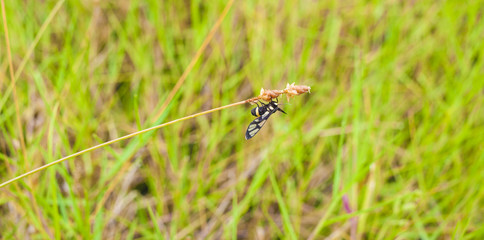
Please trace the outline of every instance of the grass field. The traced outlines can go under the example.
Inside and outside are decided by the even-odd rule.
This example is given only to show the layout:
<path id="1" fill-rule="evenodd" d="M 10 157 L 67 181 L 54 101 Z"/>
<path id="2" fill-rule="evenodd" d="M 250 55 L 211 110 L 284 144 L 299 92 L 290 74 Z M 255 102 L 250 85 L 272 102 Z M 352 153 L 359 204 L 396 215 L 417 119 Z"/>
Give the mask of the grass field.
<path id="1" fill-rule="evenodd" d="M 293 82 L 311 86 L 311 93 L 295 97 L 289 103 L 284 96 L 279 99 L 288 115 L 275 113 L 258 135 L 247 142 L 244 137 L 247 126 L 255 118 L 250 114 L 251 104 L 241 105 L 164 127 L 87 153 L 24 178 L 0 189 L 0 238 L 11 239 L 327 239 L 484 239 L 484 140 L 484 1 L 359 1 L 256 1 L 202 0 L 182 1 L 135 0 L 123 1 L 10 1 L 5 1 L 5 12 L 0 31 L 0 183 L 68 155 L 148 127 L 257 96 L 261 88 L 280 89 Z M 8 26 L 9 46 L 6 40 L 5 19 Z"/>

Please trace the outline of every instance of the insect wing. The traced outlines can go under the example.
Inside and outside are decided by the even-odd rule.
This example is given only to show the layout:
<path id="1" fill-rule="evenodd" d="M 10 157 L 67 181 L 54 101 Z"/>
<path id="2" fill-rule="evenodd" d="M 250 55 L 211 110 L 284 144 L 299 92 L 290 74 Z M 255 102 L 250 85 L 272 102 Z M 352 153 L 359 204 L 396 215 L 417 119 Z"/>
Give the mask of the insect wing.
<path id="1" fill-rule="evenodd" d="M 260 130 L 267 120 L 268 119 L 263 119 L 262 115 L 261 117 L 257 118 L 250 123 L 247 129 L 245 138 L 247 140 L 255 136 Z"/>
<path id="2" fill-rule="evenodd" d="M 246 137 L 245 135 L 246 140 L 247 140 L 255 136 L 260 130 L 263 127 L 267 120 L 275 111 L 274 110 L 272 111 L 265 111 L 263 115 L 258 118 L 257 118 L 250 123 L 246 132 Z"/>
<path id="3" fill-rule="evenodd" d="M 245 135 L 246 140 L 247 140 L 255 136 L 260 130 L 264 125 L 270 116 L 278 110 L 284 113 L 285 113 L 283 110 L 278 107 L 276 102 L 272 102 L 270 103 L 262 106 L 257 109 L 258 111 L 263 112 L 260 117 L 257 118 L 250 123 L 246 132 L 246 137 Z"/>

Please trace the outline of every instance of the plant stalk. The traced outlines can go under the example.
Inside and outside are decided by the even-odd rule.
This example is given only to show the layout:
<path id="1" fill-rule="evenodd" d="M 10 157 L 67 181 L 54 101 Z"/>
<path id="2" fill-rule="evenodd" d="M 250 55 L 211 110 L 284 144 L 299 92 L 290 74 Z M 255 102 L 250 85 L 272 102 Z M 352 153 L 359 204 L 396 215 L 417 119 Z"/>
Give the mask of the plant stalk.
<path id="1" fill-rule="evenodd" d="M 117 142 L 154 130 L 173 124 L 179 122 L 200 116 L 227 108 L 243 104 L 249 102 L 246 100 L 242 101 L 209 110 L 191 115 L 184 117 L 168 122 L 145 129 L 111 140 L 89 148 L 83 150 L 44 165 L 28 172 L 18 176 L 0 184 L 0 189 L 14 182 L 45 169 L 49 167 L 63 162 L 67 160 L 88 152 L 92 151 Z"/>

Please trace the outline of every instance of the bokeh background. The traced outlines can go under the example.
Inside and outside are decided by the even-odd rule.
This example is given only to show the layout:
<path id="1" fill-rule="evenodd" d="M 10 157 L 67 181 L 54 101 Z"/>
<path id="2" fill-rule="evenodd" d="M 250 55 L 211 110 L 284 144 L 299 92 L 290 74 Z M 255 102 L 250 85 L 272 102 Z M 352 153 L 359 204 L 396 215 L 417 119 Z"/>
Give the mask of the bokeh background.
<path id="1" fill-rule="evenodd" d="M 224 0 L 148 1 L 129 0 L 123 1 L 8 1 L 4 3 L 16 84 L 13 92 L 3 20 L 0 35 L 0 181 L 5 181 L 48 162 L 135 131 L 195 113 L 257 96 L 261 88 L 281 89 L 291 82 L 312 86 L 312 92 L 290 100 L 279 99 L 288 115 L 275 114 L 258 135 L 249 141 L 244 140 L 245 130 L 252 119 L 249 105 L 242 105 L 186 121 L 87 153 L 0 189 L 0 237 L 8 239 L 132 239 L 307 239 L 484 239 L 484 77 L 484 1 L 366 1 L 356 0 L 334 1 L 233 1 Z M 180 78 L 215 24 L 221 18 L 221 24 L 185 80 L 180 83 Z M 177 83 L 181 84 L 173 99 L 167 98 Z M 221 17 L 225 7 L 229 10 L 225 18 Z"/>

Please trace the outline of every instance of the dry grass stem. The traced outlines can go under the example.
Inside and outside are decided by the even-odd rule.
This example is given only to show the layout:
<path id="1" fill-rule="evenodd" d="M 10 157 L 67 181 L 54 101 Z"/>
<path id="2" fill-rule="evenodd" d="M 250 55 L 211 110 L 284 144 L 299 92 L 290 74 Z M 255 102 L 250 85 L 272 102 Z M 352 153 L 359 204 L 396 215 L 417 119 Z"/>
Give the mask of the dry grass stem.
<path id="1" fill-rule="evenodd" d="M 10 87 L 13 91 L 13 97 L 14 101 L 15 109 L 16 122 L 22 151 L 22 155 L 24 160 L 24 164 L 29 167 L 29 162 L 25 159 L 27 155 L 24 137 L 22 127 L 20 114 L 20 110 L 18 100 L 18 96 L 16 91 L 15 82 L 14 71 L 10 45 L 6 14 L 5 5 L 4 0 L 1 0 L 1 5 L 3 24 L 4 30 L 5 36 L 4 34 L 6 45 L 6 51 L 7 53 L 9 70 L 11 82 Z"/>
<path id="2" fill-rule="evenodd" d="M 171 90 L 166 99 L 163 103 L 161 108 L 155 116 L 154 120 L 158 119 L 161 116 L 180 88 L 185 81 L 188 75 L 191 71 L 202 54 L 205 50 L 223 21 L 231 8 L 235 0 L 230 0 L 225 7 L 222 13 L 204 40 L 201 45 L 180 78 L 178 80 L 173 89 Z"/>
<path id="3" fill-rule="evenodd" d="M 154 130 L 179 122 L 214 112 L 231 107 L 243 104 L 248 103 L 254 102 L 260 99 L 268 101 L 281 95 L 282 94 L 286 94 L 289 98 L 309 91 L 311 87 L 300 85 L 302 86 L 294 85 L 295 83 L 287 85 L 286 89 L 282 90 L 262 90 L 260 95 L 257 97 L 238 102 L 220 107 L 209 110 L 184 117 L 165 123 L 132 133 L 89 148 L 83 150 L 70 155 L 52 162 L 44 165 L 33 170 L 11 179 L 1 184 L 0 183 L 0 188 L 4 187 L 11 183 L 15 182 L 30 175 L 62 162 L 80 155 L 112 144 L 119 141 L 131 138 L 138 135 Z"/>

